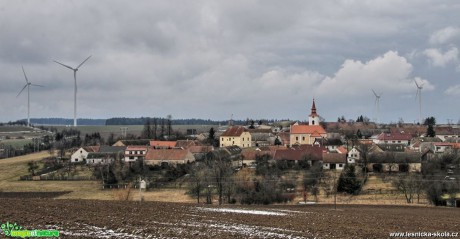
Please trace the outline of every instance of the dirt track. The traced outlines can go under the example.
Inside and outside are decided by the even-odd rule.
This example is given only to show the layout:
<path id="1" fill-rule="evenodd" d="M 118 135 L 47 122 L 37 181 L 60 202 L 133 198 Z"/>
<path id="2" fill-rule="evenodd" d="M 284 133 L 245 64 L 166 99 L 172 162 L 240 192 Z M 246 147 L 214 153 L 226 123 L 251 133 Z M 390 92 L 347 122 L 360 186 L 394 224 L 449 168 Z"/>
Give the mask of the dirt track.
<path id="1" fill-rule="evenodd" d="M 27 229 L 41 229 L 54 228 L 61 231 L 61 238 L 314 238 L 387 238 L 390 232 L 445 231 L 456 232 L 460 231 L 460 210 L 449 208 L 382 206 L 361 206 L 355 205 L 339 206 L 337 210 L 333 210 L 333 206 L 328 205 L 268 206 L 209 206 L 189 204 L 149 202 L 142 203 L 132 202 L 80 200 L 29 199 L 12 199 L 3 198 L 0 216 L 3 224 L 7 221 L 17 223 Z"/>

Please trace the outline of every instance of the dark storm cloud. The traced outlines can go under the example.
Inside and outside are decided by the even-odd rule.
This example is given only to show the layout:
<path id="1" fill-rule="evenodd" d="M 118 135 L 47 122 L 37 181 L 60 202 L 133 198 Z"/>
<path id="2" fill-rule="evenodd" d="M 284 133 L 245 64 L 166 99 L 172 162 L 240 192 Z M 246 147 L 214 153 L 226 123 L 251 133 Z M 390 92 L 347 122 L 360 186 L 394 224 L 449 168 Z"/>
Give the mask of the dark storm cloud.
<path id="1" fill-rule="evenodd" d="M 15 97 L 23 84 L 21 65 L 30 73 L 30 77 L 48 87 L 33 90 L 32 117 L 71 117 L 73 108 L 73 80 L 71 71 L 52 62 L 56 60 L 75 67 L 89 55 L 94 55 L 78 72 L 78 113 L 79 117 L 144 116 L 164 116 L 171 113 L 175 118 L 190 117 L 225 119 L 232 114 L 240 118 L 281 118 L 304 119 L 313 97 L 317 98 L 320 114 L 328 120 L 333 120 L 342 115 L 353 119 L 361 114 L 373 117 L 374 108 L 371 87 L 385 93 L 381 100 L 386 121 L 396 121 L 400 116 L 410 122 L 417 117 L 414 79 L 425 82 L 426 109 L 435 108 L 430 114 L 443 118 L 460 118 L 456 113 L 438 106 L 459 98 L 458 78 L 460 69 L 458 60 L 460 9 L 459 4 L 448 1 L 323 1 L 134 1 L 0 1 L 0 49 L 1 93 L 0 102 L 0 122 L 25 117 L 25 99 Z"/>

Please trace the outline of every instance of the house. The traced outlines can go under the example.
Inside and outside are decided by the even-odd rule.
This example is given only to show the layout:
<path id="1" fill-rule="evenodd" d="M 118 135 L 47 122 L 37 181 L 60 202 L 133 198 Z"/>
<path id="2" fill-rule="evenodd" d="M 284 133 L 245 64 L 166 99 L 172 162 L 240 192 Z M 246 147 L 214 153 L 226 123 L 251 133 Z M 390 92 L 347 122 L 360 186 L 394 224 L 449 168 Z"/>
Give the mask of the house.
<path id="1" fill-rule="evenodd" d="M 124 155 L 124 161 L 127 162 L 132 162 L 136 161 L 140 159 L 145 159 L 145 154 L 146 156 L 149 147 L 147 146 L 127 146 Z"/>
<path id="2" fill-rule="evenodd" d="M 124 147 L 131 145 L 139 145 L 148 146 L 150 142 L 150 140 L 148 139 L 138 139 L 134 140 L 119 140 L 112 145 L 113 146 L 126 146 Z"/>
<path id="3" fill-rule="evenodd" d="M 435 127 L 436 136 L 444 142 L 447 141 L 454 142 L 458 142 L 460 139 L 460 128 L 449 126 L 437 126 L 439 127 Z"/>
<path id="4" fill-rule="evenodd" d="M 89 164 L 109 164 L 115 161 L 116 157 L 117 157 L 116 153 L 110 153 L 104 152 L 106 153 L 96 152 L 91 152 L 87 154 L 86 163 Z"/>
<path id="5" fill-rule="evenodd" d="M 327 138 L 327 133 L 324 128 L 320 124 L 320 118 L 316 111 L 315 101 L 313 100 L 311 111 L 311 113 L 309 116 L 309 124 L 307 125 L 300 124 L 297 122 L 291 126 L 290 131 L 290 146 L 295 145 L 312 145 L 316 139 Z"/>
<path id="6" fill-rule="evenodd" d="M 126 147 L 124 146 L 100 146 L 99 151 L 97 152 L 104 153 L 109 153 L 120 154 L 124 155 L 124 154 Z"/>
<path id="7" fill-rule="evenodd" d="M 295 163 L 299 163 L 299 161 L 306 160 L 308 164 L 312 165 L 316 163 L 320 163 L 322 160 L 322 154 L 328 150 L 323 147 L 319 146 L 307 145 L 299 145 L 301 146 L 296 146 L 286 149 L 280 149 L 276 150 L 273 159 L 276 161 L 283 160 L 292 161 Z"/>
<path id="8" fill-rule="evenodd" d="M 269 159 L 273 159 L 276 150 L 281 149 L 287 149 L 286 147 L 282 146 L 262 146 L 264 147 L 252 148 L 248 148 L 242 149 L 241 156 L 242 154 L 242 160 L 243 166 L 248 166 L 255 165 L 256 163 L 256 159 L 258 156 L 262 156 L 267 155 Z"/>
<path id="9" fill-rule="evenodd" d="M 196 141 L 194 140 L 177 140 L 175 146 L 176 148 L 180 148 L 187 149 L 193 146 L 194 146 L 198 145 Z"/>
<path id="10" fill-rule="evenodd" d="M 330 151 L 333 151 L 342 146 L 343 146 L 343 143 L 341 139 L 339 138 L 317 138 L 314 143 L 315 145 L 319 145 L 325 147 Z"/>
<path id="11" fill-rule="evenodd" d="M 242 148 L 241 148 L 237 146 L 229 146 L 225 147 L 222 147 L 218 148 L 211 152 L 207 153 L 206 157 L 211 160 L 226 159 L 228 159 L 232 161 L 232 166 L 235 167 L 241 167 L 243 163 L 242 162 Z"/>
<path id="12" fill-rule="evenodd" d="M 164 149 L 148 150 L 148 151 L 145 157 L 145 164 L 150 165 L 160 165 L 165 164 L 170 165 L 185 164 L 190 163 L 195 161 L 195 158 L 192 153 L 188 150 L 183 149 L 179 149 L 175 148 L 177 149 Z"/>
<path id="13" fill-rule="evenodd" d="M 409 145 L 412 138 L 412 135 L 408 133 L 396 131 L 396 130 L 390 133 L 384 133 L 386 132 L 381 133 L 375 137 L 373 137 L 373 143 L 378 144 L 400 144 Z"/>
<path id="14" fill-rule="evenodd" d="M 438 154 L 446 153 L 451 152 L 455 149 L 458 149 L 460 144 L 460 143 L 439 142 L 425 142 L 420 144 L 420 151 L 422 152 L 426 152 L 427 150 L 431 150 L 433 153 Z"/>
<path id="15" fill-rule="evenodd" d="M 348 152 L 347 157 L 347 162 L 351 164 L 354 164 L 361 159 L 361 150 L 357 147 L 355 146 Z"/>
<path id="16" fill-rule="evenodd" d="M 322 158 L 323 165 L 323 169 L 329 170 L 328 169 L 332 170 L 336 169 L 339 170 L 343 170 L 344 166 L 345 167 L 347 160 L 347 155 L 345 154 L 336 153 L 332 153 L 326 152 L 328 153 L 323 153 Z"/>
<path id="17" fill-rule="evenodd" d="M 194 156 L 196 160 L 204 160 L 207 153 L 213 151 L 214 149 L 214 147 L 212 146 L 190 146 L 188 149 Z"/>
<path id="18" fill-rule="evenodd" d="M 149 145 L 155 149 L 171 149 L 176 147 L 176 141 L 163 141 L 151 140 Z"/>
<path id="19" fill-rule="evenodd" d="M 252 145 L 252 137 L 248 130 L 241 126 L 230 126 L 225 132 L 220 135 L 220 140 L 219 142 L 221 147 L 233 146 L 237 146 L 241 148 L 245 148 L 253 146 Z"/>
<path id="20" fill-rule="evenodd" d="M 248 131 L 251 135 L 252 145 L 253 145 L 257 147 L 262 146 L 266 146 L 270 145 L 270 139 L 273 135 L 271 128 L 272 127 L 267 126 L 265 126 L 269 128 L 262 128 L 260 125 L 258 128 L 254 129 L 248 129 Z"/>
<path id="21" fill-rule="evenodd" d="M 416 152 L 381 152 L 379 153 L 373 153 L 369 155 L 368 164 L 368 170 L 372 172 L 421 172 L 422 153 Z"/>
<path id="22" fill-rule="evenodd" d="M 70 162 L 73 163 L 84 162 L 86 159 L 88 155 L 88 153 L 93 152 L 98 152 L 99 150 L 99 146 L 85 146 L 87 147 L 82 147 L 78 149 L 71 155 Z"/>
<path id="23" fill-rule="evenodd" d="M 377 144 L 378 147 L 383 151 L 400 152 L 404 152 L 406 148 L 407 145 L 405 144 Z"/>

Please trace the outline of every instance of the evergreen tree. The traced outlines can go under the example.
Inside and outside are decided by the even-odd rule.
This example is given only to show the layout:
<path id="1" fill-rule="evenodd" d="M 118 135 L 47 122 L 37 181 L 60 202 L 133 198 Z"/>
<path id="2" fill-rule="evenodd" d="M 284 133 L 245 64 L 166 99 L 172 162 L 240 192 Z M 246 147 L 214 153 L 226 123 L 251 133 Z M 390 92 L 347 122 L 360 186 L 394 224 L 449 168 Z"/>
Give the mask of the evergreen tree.
<path id="1" fill-rule="evenodd" d="M 255 124 L 254 120 L 251 120 L 250 123 L 249 129 L 255 129 L 254 123 Z"/>
<path id="2" fill-rule="evenodd" d="M 277 145 L 275 146 L 282 145 L 282 143 L 279 138 L 280 137 L 276 137 L 275 142 L 274 140 L 274 144 Z"/>
<path id="3" fill-rule="evenodd" d="M 337 191 L 340 192 L 344 192 L 350 194 L 354 194 L 354 195 L 358 194 L 360 189 L 361 185 L 356 175 L 354 166 L 350 164 L 346 165 L 339 178 L 338 182 Z"/>
<path id="4" fill-rule="evenodd" d="M 434 125 L 436 124 L 436 121 L 434 117 L 429 117 L 425 119 L 424 124 L 425 125 L 427 125 L 427 128 L 426 137 L 435 137 Z"/>
<path id="5" fill-rule="evenodd" d="M 429 124 L 427 128 L 426 137 L 435 137 L 436 134 L 434 130 L 433 125 Z"/>

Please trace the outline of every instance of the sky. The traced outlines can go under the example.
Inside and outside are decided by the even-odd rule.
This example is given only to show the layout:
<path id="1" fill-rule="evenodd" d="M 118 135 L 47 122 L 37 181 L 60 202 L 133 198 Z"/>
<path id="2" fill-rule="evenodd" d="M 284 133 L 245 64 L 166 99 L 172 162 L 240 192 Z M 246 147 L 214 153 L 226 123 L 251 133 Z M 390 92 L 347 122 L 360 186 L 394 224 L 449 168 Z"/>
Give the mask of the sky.
<path id="1" fill-rule="evenodd" d="M 444 0 L 337 0 L 323 1 L 287 0 L 175 1 L 120 1 L 116 0 L 86 1 L 29 0 L 15 1 L 0 0 L 0 122 L 27 118 L 27 92 L 17 95 L 26 82 L 21 68 L 23 66 L 31 83 L 46 86 L 30 88 L 30 118 L 53 117 L 73 118 L 74 91 L 73 72 L 53 61 L 76 67 L 91 54 L 90 59 L 82 65 L 77 73 L 77 114 L 79 118 L 148 117 L 198 118 L 221 120 L 230 119 L 278 119 L 307 120 L 314 97 L 318 113 L 327 121 L 337 121 L 338 116 L 355 120 L 361 115 L 380 122 L 399 122 L 413 123 L 419 121 L 419 104 L 415 82 L 422 86 L 422 119 L 433 115 L 439 123 L 457 123 L 460 119 L 460 62 L 459 58 L 460 36 L 460 2 Z M 378 111 L 373 90 L 381 96 Z"/>

